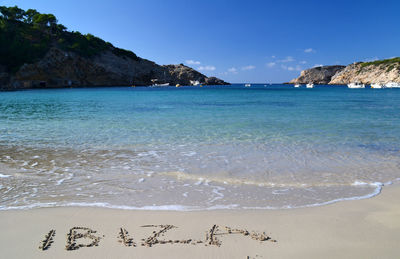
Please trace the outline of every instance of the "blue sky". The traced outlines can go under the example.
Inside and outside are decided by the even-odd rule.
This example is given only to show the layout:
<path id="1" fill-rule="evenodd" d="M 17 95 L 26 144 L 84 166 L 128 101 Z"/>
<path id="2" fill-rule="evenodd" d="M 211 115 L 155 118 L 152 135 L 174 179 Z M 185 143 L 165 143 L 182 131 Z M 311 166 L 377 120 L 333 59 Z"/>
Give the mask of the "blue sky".
<path id="1" fill-rule="evenodd" d="M 132 0 L 16 0 L 12 1 L 0 0 L 0 4 L 10 6 L 17 5 L 24 9 L 33 8 L 44 13 L 52 13 L 70 30 L 93 34 L 120 47 L 131 50 L 141 57 L 163 64 L 185 63 L 209 76 L 216 76 L 230 82 L 282 82 L 287 81 L 299 75 L 300 70 L 318 65 L 345 64 L 360 61 L 388 58 L 400 55 L 400 1 L 359 1 L 355 0 L 307 1 L 229 0 L 185 0 Z"/>

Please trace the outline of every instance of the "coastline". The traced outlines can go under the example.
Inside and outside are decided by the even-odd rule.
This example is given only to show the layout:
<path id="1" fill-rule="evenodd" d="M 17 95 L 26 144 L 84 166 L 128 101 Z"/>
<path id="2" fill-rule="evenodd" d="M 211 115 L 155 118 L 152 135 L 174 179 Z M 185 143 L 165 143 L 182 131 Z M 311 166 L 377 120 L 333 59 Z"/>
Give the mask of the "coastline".
<path id="1" fill-rule="evenodd" d="M 210 1 L 117 1 L 18 1 L 3 0 L 0 8 L 0 259 L 135 259 L 395 259 L 400 259 L 400 61 L 396 33 L 400 23 L 397 18 L 400 2 L 353 1 L 342 3 L 327 1 L 291 1 L 285 5 L 277 1 Z M 349 21 L 349 10 L 367 14 L 380 13 L 386 16 Z"/>
<path id="2" fill-rule="evenodd" d="M 238 208 L 235 204 L 229 205 L 216 205 L 211 207 L 203 208 L 195 206 L 173 205 L 151 205 L 140 207 L 121 205 L 112 205 L 107 203 L 99 202 L 90 203 L 82 202 L 73 202 L 61 205 L 56 205 L 56 203 L 37 203 L 24 206 L 9 207 L 4 208 L 0 205 L 0 211 L 19 210 L 26 210 L 48 208 L 100 208 L 118 210 L 151 211 L 168 211 L 185 212 L 208 211 L 219 211 L 224 210 L 231 211 L 256 210 L 254 211 L 263 210 L 281 210 L 300 209 L 316 207 L 325 206 L 345 201 L 350 201 L 367 199 L 372 198 L 380 194 L 385 186 L 396 184 L 400 181 L 400 177 L 385 183 L 378 182 L 372 183 L 356 182 L 352 185 L 367 185 L 376 187 L 374 191 L 363 196 L 359 196 L 340 198 L 313 204 L 296 207 L 292 206 L 282 207 L 273 207 L 269 206 L 263 207 L 246 207 Z M 9 176 L 0 174 L 0 178 L 6 178 Z"/>
<path id="3" fill-rule="evenodd" d="M 175 258 L 187 258 L 188 253 L 193 258 L 298 258 L 396 258 L 400 252 L 398 245 L 400 241 L 400 184 L 384 187 L 381 194 L 368 199 L 344 201 L 324 206 L 306 208 L 275 210 L 224 210 L 202 211 L 161 211 L 125 210 L 85 207 L 45 208 L 26 210 L 16 210 L 0 211 L 1 218 L 0 225 L 2 232 L 0 236 L 0 247 L 3 258 Z M 92 235 L 101 237 L 97 247 L 83 247 L 75 251 L 66 251 L 66 236 L 72 227 L 88 227 L 98 232 Z M 155 244 L 151 247 L 141 246 L 142 240 L 152 235 L 152 231 L 160 230 L 160 227 L 141 228 L 147 224 L 162 225 L 170 224 L 177 227 L 159 237 L 159 240 L 184 240 L 193 239 L 192 243 Z M 233 234 L 225 234 L 224 226 L 242 230 L 255 231 L 258 235 L 264 232 L 271 240 L 261 241 L 252 239 L 251 235 Z M 219 226 L 219 246 L 206 244 L 205 234 L 215 225 Z M 121 228 L 125 228 L 138 246 L 128 247 L 119 242 L 118 234 Z M 53 242 L 47 251 L 38 250 L 41 242 L 51 229 L 57 230 Z M 89 243 L 90 239 L 82 239 L 81 243 Z M 195 239 L 203 243 L 194 243 Z"/>

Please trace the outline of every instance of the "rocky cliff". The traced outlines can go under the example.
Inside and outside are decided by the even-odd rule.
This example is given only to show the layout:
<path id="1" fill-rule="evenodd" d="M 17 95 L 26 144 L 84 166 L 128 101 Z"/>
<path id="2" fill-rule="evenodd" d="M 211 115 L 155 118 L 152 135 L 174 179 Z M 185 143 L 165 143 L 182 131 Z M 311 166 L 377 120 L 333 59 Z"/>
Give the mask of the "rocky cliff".
<path id="1" fill-rule="evenodd" d="M 289 83 L 294 84 L 305 84 L 309 83 L 320 84 L 328 84 L 333 76 L 345 68 L 345 66 L 323 66 L 319 67 L 316 67 L 309 69 L 301 71 L 301 73 L 299 77 L 290 81 Z"/>
<path id="2" fill-rule="evenodd" d="M 163 66 L 139 57 L 131 51 L 118 48 L 107 42 L 93 35 L 67 31 L 66 27 L 59 23 L 53 14 L 42 14 L 32 9 L 25 11 L 16 7 L 9 8 L 2 6 L 0 10 L 0 90 L 8 90 L 34 88 L 86 87 L 95 86 L 146 86 L 154 83 L 176 85 L 190 85 L 194 80 L 202 84 L 229 84 L 222 80 L 212 77 L 208 77 L 193 69 L 182 64 L 178 65 L 169 65 Z"/>
<path id="3" fill-rule="evenodd" d="M 391 59 L 381 60 L 370 62 L 359 62 L 351 64 L 347 66 L 326 66 L 313 68 L 302 71 L 299 77 L 290 81 L 290 83 L 295 84 L 297 83 L 302 84 L 311 82 L 315 84 L 347 84 L 357 82 L 365 84 L 379 83 L 384 84 L 391 82 L 400 83 L 400 58 L 393 58 Z"/>
<path id="4" fill-rule="evenodd" d="M 395 59 L 384 60 L 373 62 L 362 62 L 349 65 L 344 69 L 331 78 L 330 84 L 348 84 L 354 82 L 359 82 L 365 84 L 379 83 L 384 84 L 391 82 L 400 83 L 400 60 L 396 61 Z"/>
<path id="5" fill-rule="evenodd" d="M 8 90 L 32 88 L 55 88 L 70 87 L 93 86 L 128 86 L 132 85 L 143 86 L 151 85 L 156 78 L 158 83 L 165 83 L 186 85 L 190 85 L 192 81 L 198 81 L 203 84 L 213 84 L 217 85 L 228 84 L 222 80 L 211 77 L 209 78 L 193 69 L 182 64 L 178 65 L 174 65 L 160 66 L 153 62 L 141 58 L 135 59 L 123 56 L 116 55 L 110 51 L 106 51 L 94 57 L 90 58 L 83 57 L 76 53 L 65 51 L 53 46 L 40 61 L 30 64 L 25 64 L 13 75 L 0 70 L 0 88 Z"/>
<path id="6" fill-rule="evenodd" d="M 166 65 L 162 67 L 167 70 L 167 74 L 168 76 L 167 81 L 174 85 L 176 84 L 185 85 L 190 85 L 192 81 L 197 81 L 201 84 L 210 85 L 226 85 L 227 83 L 222 80 L 215 77 L 207 77 L 194 69 L 181 64 L 177 65 Z M 162 75 L 160 75 L 162 81 Z"/>

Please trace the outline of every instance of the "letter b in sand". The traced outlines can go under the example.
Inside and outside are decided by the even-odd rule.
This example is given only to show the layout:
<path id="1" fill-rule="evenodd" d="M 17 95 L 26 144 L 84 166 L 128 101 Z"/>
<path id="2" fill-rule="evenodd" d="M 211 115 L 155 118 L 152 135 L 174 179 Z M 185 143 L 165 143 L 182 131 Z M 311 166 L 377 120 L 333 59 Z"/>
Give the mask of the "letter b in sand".
<path id="1" fill-rule="evenodd" d="M 73 227 L 73 229 L 72 227 L 67 235 L 67 241 L 66 250 L 76 250 L 82 247 L 89 247 L 98 246 L 98 245 L 100 241 L 101 237 L 92 235 L 98 232 L 86 227 Z M 78 242 L 77 244 L 78 239 L 81 239 L 79 244 Z"/>

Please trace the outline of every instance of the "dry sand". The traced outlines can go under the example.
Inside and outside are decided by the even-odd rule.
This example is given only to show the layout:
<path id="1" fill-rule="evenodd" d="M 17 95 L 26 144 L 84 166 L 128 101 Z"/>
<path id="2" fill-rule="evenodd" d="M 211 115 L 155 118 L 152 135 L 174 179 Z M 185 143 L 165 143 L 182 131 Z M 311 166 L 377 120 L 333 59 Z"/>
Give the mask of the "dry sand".
<path id="1" fill-rule="evenodd" d="M 0 211 L 0 258 L 244 258 L 400 258 L 400 186 L 384 187 L 383 193 L 371 199 L 341 202 L 326 206 L 300 209 L 282 210 L 237 211 L 233 210 L 190 212 L 156 211 L 134 211 L 94 208 L 46 208 L 23 211 Z M 72 227 L 87 227 L 98 232 L 91 235 L 99 237 L 98 246 L 82 247 L 76 250 L 66 251 L 67 235 Z M 159 227 L 140 227 L 141 225 L 172 225 L 178 227 L 167 230 L 156 238 L 159 242 L 171 240 L 192 240 L 188 244 L 182 243 L 155 244 L 150 247 L 140 245 L 147 239 L 147 243 L 156 242 L 152 236 L 167 226 Z M 54 241 L 46 251 L 38 249 L 51 229 L 55 230 Z M 210 239 L 206 241 L 206 234 L 214 225 L 218 226 L 213 237 L 213 243 L 220 242 L 220 246 L 209 244 Z M 250 236 L 239 233 L 226 234 L 225 226 L 250 231 Z M 136 246 L 127 246 L 122 242 L 118 242 L 121 228 L 128 232 L 125 239 L 128 245 L 131 240 Z M 86 238 L 77 239 L 76 245 L 90 243 L 97 240 Z M 262 232 L 273 239 L 262 241 L 254 239 L 262 239 Z M 86 234 L 86 229 L 76 231 L 79 238 L 79 233 Z M 251 231 L 257 231 L 252 238 Z"/>

